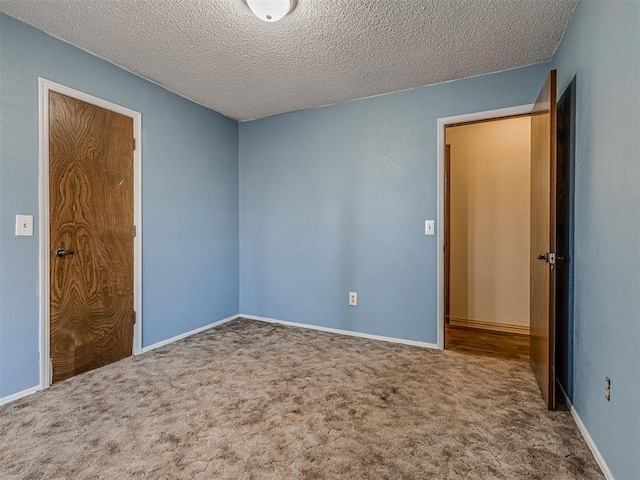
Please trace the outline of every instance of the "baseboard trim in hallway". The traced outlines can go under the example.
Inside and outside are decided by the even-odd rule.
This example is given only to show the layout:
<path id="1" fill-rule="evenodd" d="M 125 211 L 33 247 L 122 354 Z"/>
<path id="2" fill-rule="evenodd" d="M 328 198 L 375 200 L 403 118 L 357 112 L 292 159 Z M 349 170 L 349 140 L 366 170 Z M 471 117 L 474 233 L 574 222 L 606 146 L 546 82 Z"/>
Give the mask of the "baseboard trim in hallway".
<path id="1" fill-rule="evenodd" d="M 256 316 L 252 315 L 240 314 L 239 317 L 246 319 L 278 324 L 295 327 L 345 335 L 370 339 L 394 343 L 404 344 L 423 348 L 436 349 L 440 349 L 437 345 L 433 343 L 401 339 L 393 337 L 389 337 L 352 331 L 319 326 L 287 321 L 266 317 Z"/>
<path id="2" fill-rule="evenodd" d="M 448 318 L 450 326 L 459 326 L 498 332 L 502 332 L 526 335 L 530 335 L 530 329 L 528 325 L 507 324 L 471 319 L 467 319 L 449 316 Z"/>
<path id="3" fill-rule="evenodd" d="M 142 348 L 141 353 L 145 353 L 152 350 L 169 344 L 182 339 L 196 334 L 223 324 L 239 318 L 241 315 L 234 315 L 229 317 L 198 328 L 192 330 L 153 344 Z"/>

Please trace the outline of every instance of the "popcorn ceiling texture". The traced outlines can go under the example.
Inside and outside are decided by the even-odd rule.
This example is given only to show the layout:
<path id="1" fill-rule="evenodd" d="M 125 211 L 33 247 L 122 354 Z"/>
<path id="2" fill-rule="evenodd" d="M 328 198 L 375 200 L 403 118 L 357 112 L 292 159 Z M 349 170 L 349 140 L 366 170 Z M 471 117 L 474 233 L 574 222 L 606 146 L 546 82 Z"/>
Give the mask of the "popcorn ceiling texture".
<path id="1" fill-rule="evenodd" d="M 73 378 L 0 408 L 0 479 L 26 479 L 339 479 L 478 479 L 541 480 L 602 479 L 601 473 L 568 411 L 547 412 L 530 367 L 525 363 L 470 356 L 240 319 L 158 349 Z"/>
<path id="2" fill-rule="evenodd" d="M 524 66 L 549 60 L 557 47 L 577 0 L 298 0 L 296 9 L 278 23 L 265 23 L 254 16 L 242 0 L 0 0 L 1 11 L 232 118 L 241 121 Z"/>

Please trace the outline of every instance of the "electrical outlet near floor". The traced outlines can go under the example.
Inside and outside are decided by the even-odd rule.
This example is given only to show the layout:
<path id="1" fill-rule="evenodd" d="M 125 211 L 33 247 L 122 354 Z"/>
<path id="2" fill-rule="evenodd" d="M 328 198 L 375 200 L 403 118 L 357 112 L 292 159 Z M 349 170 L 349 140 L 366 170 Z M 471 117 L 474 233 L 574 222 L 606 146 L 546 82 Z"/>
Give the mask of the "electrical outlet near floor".
<path id="1" fill-rule="evenodd" d="M 611 384 L 610 379 L 609 377 L 605 377 L 605 399 L 606 397 L 607 401 L 610 401 L 610 394 Z"/>
<path id="2" fill-rule="evenodd" d="M 349 292 L 349 305 L 352 306 L 357 306 L 357 292 Z"/>

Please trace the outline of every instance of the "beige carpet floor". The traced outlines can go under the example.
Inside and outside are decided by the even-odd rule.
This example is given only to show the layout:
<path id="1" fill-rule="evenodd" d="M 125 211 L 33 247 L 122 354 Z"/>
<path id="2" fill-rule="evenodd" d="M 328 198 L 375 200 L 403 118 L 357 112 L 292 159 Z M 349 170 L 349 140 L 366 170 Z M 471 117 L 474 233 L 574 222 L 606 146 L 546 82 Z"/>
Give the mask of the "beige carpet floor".
<path id="1" fill-rule="evenodd" d="M 155 479 L 460 479 L 544 479 L 603 478 L 568 411 L 546 412 L 528 364 L 432 350 L 239 319 L 178 342 L 74 378 L 0 408 L 0 479 L 142 478 Z"/>

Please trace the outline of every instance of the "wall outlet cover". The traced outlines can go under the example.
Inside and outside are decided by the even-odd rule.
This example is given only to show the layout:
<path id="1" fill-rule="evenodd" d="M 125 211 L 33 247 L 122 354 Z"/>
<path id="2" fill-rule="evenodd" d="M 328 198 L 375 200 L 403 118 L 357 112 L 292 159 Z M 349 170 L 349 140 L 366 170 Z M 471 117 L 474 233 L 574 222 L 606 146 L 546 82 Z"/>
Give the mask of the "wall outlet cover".
<path id="1" fill-rule="evenodd" d="M 349 292 L 349 305 L 352 306 L 357 306 L 357 292 Z"/>

